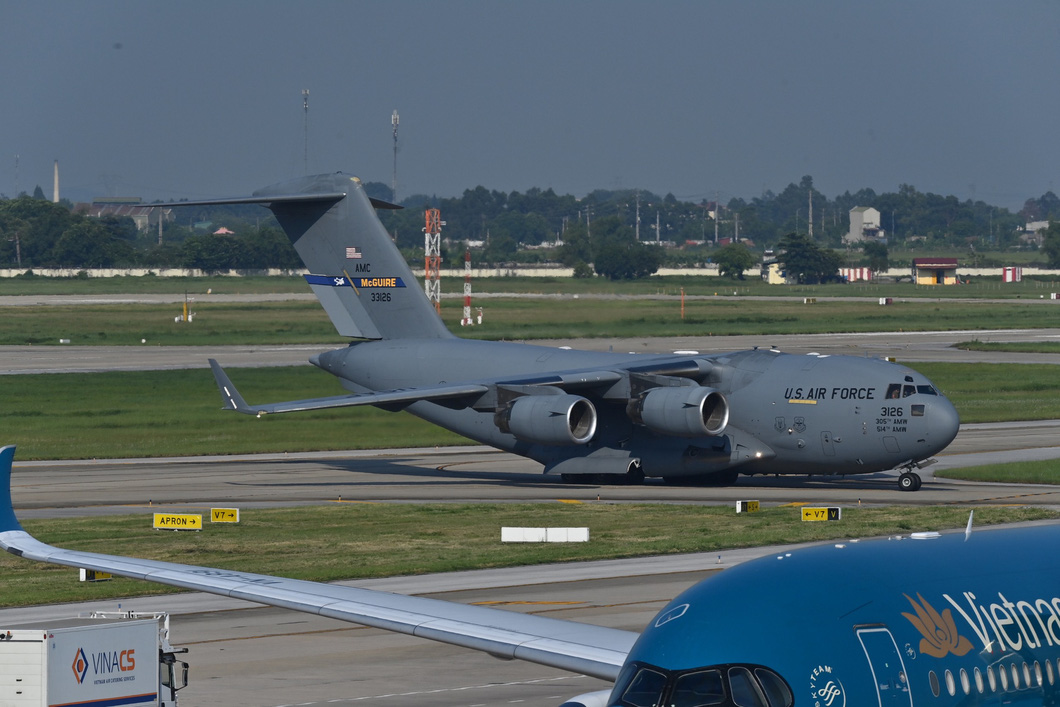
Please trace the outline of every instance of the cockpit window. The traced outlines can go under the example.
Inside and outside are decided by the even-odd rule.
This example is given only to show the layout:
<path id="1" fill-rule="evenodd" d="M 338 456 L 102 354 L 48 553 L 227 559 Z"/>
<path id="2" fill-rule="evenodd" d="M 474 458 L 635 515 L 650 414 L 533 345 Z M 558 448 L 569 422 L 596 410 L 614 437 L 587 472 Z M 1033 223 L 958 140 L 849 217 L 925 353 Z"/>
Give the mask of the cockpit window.
<path id="1" fill-rule="evenodd" d="M 758 679 L 767 695 L 769 703 L 772 707 L 790 707 L 794 702 L 792 693 L 788 687 L 776 672 L 762 668 L 757 668 L 753 672 Z"/>
<path id="2" fill-rule="evenodd" d="M 898 399 L 901 394 L 901 384 L 892 384 L 888 386 L 886 397 L 888 399 Z"/>
<path id="3" fill-rule="evenodd" d="M 934 395 L 936 396 L 939 395 L 938 391 L 931 385 L 917 385 L 917 391 L 919 394 Z"/>
<path id="4" fill-rule="evenodd" d="M 903 390 L 902 397 L 908 397 L 916 393 L 916 387 L 912 385 L 904 385 Z"/>
<path id="5" fill-rule="evenodd" d="M 622 694 L 620 704 L 632 707 L 657 707 L 660 703 L 663 690 L 667 679 L 664 674 L 647 668 L 641 668 L 633 678 L 629 685 Z"/>
<path id="6" fill-rule="evenodd" d="M 616 683 L 609 704 L 613 707 L 793 707 L 794 701 L 790 687 L 779 674 L 761 665 L 724 664 L 676 672 L 638 663 L 626 664 Z"/>
<path id="7" fill-rule="evenodd" d="M 729 669 L 728 676 L 734 704 L 738 707 L 769 707 L 762 692 L 747 668 L 741 667 L 734 667 Z"/>
<path id="8" fill-rule="evenodd" d="M 677 677 L 669 702 L 672 707 L 705 707 L 713 705 L 723 705 L 725 701 L 724 683 L 721 671 L 712 669 L 699 671 L 683 674 Z"/>

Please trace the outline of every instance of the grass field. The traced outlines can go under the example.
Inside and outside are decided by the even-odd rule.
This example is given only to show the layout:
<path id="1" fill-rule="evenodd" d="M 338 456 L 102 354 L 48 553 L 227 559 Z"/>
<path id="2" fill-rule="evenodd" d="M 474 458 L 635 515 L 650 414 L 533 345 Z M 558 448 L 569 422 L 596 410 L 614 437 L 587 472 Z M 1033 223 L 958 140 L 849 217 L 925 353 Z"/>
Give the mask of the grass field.
<path id="1" fill-rule="evenodd" d="M 880 306 L 876 300 L 829 300 L 805 305 L 800 299 L 780 301 L 752 298 L 686 301 L 683 319 L 679 299 L 562 299 L 499 298 L 478 300 L 484 311 L 483 326 L 460 328 L 461 305 L 451 300 L 443 304 L 443 317 L 449 329 L 466 338 L 498 340 L 551 339 L 594 337 L 648 337 L 937 330 L 961 330 L 1060 327 L 1060 305 L 1050 301 L 1028 300 L 966 302 L 916 301 Z M 314 301 L 265 302 L 252 304 L 197 301 L 191 305 L 196 315 L 192 323 L 174 323 L 181 305 L 134 304 L 61 306 L 14 306 L 5 308 L 0 319 L 0 345 L 59 345 L 60 338 L 76 345 L 195 345 L 340 344 L 340 340 L 320 306 Z"/>
<path id="2" fill-rule="evenodd" d="M 986 465 L 936 471 L 934 475 L 942 478 L 1020 484 L 1060 484 L 1060 458 L 1051 460 L 1018 462 L 1008 464 Z"/>
<path id="3" fill-rule="evenodd" d="M 7 443 L 18 443 L 18 459 L 146 457 L 363 448 L 465 444 L 465 439 L 403 413 L 390 413 L 370 408 L 350 408 L 255 418 L 221 410 L 221 398 L 209 369 L 191 370 L 2 376 L 4 398 L 0 419 Z M 282 367 L 234 370 L 232 378 L 252 403 L 342 394 L 343 390 L 332 377 L 312 367 Z"/>
<path id="4" fill-rule="evenodd" d="M 801 523 L 797 507 L 767 508 L 756 514 L 735 514 L 731 508 L 684 505 L 627 504 L 548 504 L 339 504 L 323 507 L 243 511 L 239 525 L 209 524 L 199 533 L 152 531 L 150 514 L 98 518 L 26 521 L 25 528 L 45 542 L 78 550 L 125 555 L 321 581 L 610 558 L 711 551 L 768 544 L 871 536 L 964 527 L 968 509 L 952 507 L 845 508 L 839 523 Z M 0 557 L 0 606 L 95 600 L 124 596 L 173 592 L 178 590 L 121 578 L 101 583 L 79 583 L 76 569 L 33 563 L 5 554 Z M 501 545 L 501 525 L 540 527 L 590 527 L 591 543 Z M 976 508 L 977 525 L 1058 517 L 1055 512 L 1038 508 Z"/>
<path id="5" fill-rule="evenodd" d="M 585 294 L 660 294 L 679 295 L 682 289 L 689 295 L 804 296 L 829 297 L 910 297 L 940 299 L 994 298 L 1029 299 L 1048 298 L 1050 292 L 1060 292 L 1060 282 L 1054 279 L 1025 277 L 1021 283 L 1002 283 L 999 277 L 973 278 L 972 283 L 959 286 L 919 286 L 904 282 L 774 286 L 752 277 L 742 281 L 704 275 L 654 276 L 639 280 L 614 282 L 598 277 L 578 279 L 566 277 L 481 277 L 474 280 L 474 292 L 495 293 L 499 292 Z M 208 289 L 217 294 L 305 293 L 309 291 L 302 275 L 233 277 L 219 276 L 190 278 L 153 276 L 100 278 L 0 278 L 0 295 L 85 294 L 205 293 Z M 442 292 L 462 293 L 462 280 L 442 280 Z M 413 271 L 419 276 L 418 265 L 413 265 Z"/>

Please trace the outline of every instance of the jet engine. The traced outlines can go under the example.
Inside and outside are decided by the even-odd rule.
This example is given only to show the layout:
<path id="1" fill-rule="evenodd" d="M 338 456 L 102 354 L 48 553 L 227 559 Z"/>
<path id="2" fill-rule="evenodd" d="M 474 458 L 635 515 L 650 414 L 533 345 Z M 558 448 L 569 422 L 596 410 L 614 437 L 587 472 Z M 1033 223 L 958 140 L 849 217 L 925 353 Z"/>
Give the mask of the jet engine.
<path id="1" fill-rule="evenodd" d="M 565 394 L 555 395 L 529 395 L 517 398 L 505 409 L 497 413 L 496 422 L 501 430 L 512 434 L 522 440 L 545 445 L 557 445 L 568 446 L 585 444 L 594 436 L 597 424 L 597 412 L 591 402 L 583 397 Z"/>
<path id="2" fill-rule="evenodd" d="M 672 436 L 685 437 L 716 436 L 722 434 L 727 425 L 729 414 L 728 401 L 722 393 L 711 388 L 695 386 L 653 388 L 640 397 L 630 401 L 627 411 L 631 419 L 657 433 Z"/>

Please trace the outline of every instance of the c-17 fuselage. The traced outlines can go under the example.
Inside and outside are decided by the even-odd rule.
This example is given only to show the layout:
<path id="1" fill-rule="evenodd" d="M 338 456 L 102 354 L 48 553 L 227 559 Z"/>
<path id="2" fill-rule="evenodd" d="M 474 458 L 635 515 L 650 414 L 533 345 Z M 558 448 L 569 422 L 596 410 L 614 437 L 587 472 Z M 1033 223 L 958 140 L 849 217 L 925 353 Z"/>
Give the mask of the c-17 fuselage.
<path id="1" fill-rule="evenodd" d="M 412 272 L 376 216 L 375 209 L 394 207 L 366 196 L 359 179 L 340 174 L 307 177 L 264 189 L 249 197 L 173 204 L 259 203 L 271 209 L 309 271 L 306 279 L 340 334 L 356 340 L 347 347 L 313 356 L 312 363 L 337 376 L 351 394 L 328 398 L 261 405 L 247 405 L 219 365 L 211 363 L 227 407 L 251 415 L 361 405 L 401 409 L 470 438 L 541 462 L 546 472 L 570 480 L 642 480 L 646 475 L 667 480 L 731 483 L 741 474 L 853 474 L 901 468 L 900 488 L 915 491 L 921 479 L 911 470 L 948 445 L 958 431 L 958 417 L 952 405 L 925 377 L 905 367 L 869 358 L 815 355 L 795 356 L 764 349 L 718 354 L 641 355 L 587 352 L 503 342 L 468 341 L 452 336 L 415 282 Z"/>
<path id="2" fill-rule="evenodd" d="M 735 481 L 735 474 L 842 474 L 874 472 L 917 463 L 944 448 L 953 439 L 959 423 L 955 409 L 926 377 L 905 367 L 877 359 L 843 356 L 793 355 L 762 349 L 707 356 L 606 354 L 505 343 L 475 342 L 456 339 L 441 342 L 412 340 L 362 342 L 312 357 L 313 364 L 339 377 L 350 391 L 360 393 L 402 387 L 438 386 L 453 382 L 447 361 L 474 360 L 478 376 L 470 381 L 497 381 L 496 385 L 526 377 L 537 381 L 552 372 L 564 372 L 564 385 L 591 403 L 598 419 L 592 440 L 580 446 L 551 444 L 503 431 L 496 423 L 496 410 L 454 410 L 435 403 L 417 402 L 407 408 L 411 413 L 483 443 L 540 461 L 550 473 L 568 474 L 567 480 L 577 480 L 582 472 L 565 470 L 590 467 L 598 474 L 625 475 L 634 461 L 646 475 L 676 480 Z M 631 403 L 646 393 L 635 390 L 640 369 L 669 372 L 671 377 L 696 384 L 666 389 L 673 396 L 697 395 L 702 388 L 719 392 L 726 420 L 713 435 L 692 435 L 679 413 L 690 409 L 685 399 L 675 397 L 673 419 L 662 417 L 647 424 L 630 413 Z M 602 367 L 621 374 L 615 379 L 575 386 L 578 370 L 592 374 Z M 701 420 L 706 411 L 693 407 L 695 417 Z M 437 366 L 422 366 L 424 359 L 436 360 Z"/>

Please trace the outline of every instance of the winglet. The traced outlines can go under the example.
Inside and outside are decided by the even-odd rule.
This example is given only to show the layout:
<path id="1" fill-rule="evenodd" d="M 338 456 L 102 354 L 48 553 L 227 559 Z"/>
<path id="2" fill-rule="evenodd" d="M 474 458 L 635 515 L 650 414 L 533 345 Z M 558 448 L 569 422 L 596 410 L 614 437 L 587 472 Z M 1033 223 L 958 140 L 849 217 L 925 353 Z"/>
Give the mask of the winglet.
<path id="1" fill-rule="evenodd" d="M 969 539 L 972 532 L 972 528 L 974 515 L 974 510 L 970 511 L 968 520 L 965 531 L 965 542 Z"/>
<path id="2" fill-rule="evenodd" d="M 247 414 L 253 414 L 253 411 L 243 398 L 223 369 L 216 360 L 212 358 L 208 360 L 212 370 L 217 385 L 222 395 L 225 410 L 235 410 Z"/>
<path id="3" fill-rule="evenodd" d="M 0 449 L 0 532 L 23 530 L 14 513 L 11 492 L 11 475 L 13 459 L 16 447 L 11 444 Z"/>

